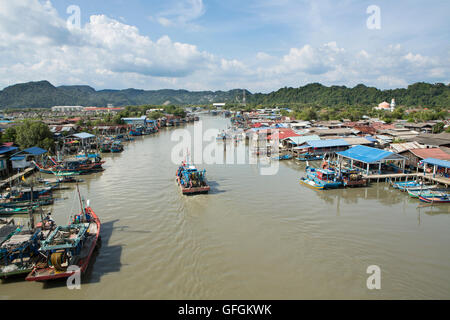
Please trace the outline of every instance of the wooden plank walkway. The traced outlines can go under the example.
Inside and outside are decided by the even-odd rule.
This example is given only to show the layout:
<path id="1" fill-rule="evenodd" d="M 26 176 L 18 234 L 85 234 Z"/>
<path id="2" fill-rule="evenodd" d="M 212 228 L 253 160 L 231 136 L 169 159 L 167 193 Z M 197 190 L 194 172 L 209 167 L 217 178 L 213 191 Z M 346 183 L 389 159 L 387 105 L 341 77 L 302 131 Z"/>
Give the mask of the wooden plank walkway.
<path id="1" fill-rule="evenodd" d="M 440 176 L 435 176 L 434 178 L 432 174 L 414 173 L 405 174 L 403 173 L 398 173 L 394 174 L 388 174 L 366 175 L 362 176 L 370 181 L 377 182 L 392 180 L 395 181 L 404 181 L 417 178 L 423 179 L 447 186 L 450 186 L 450 179 Z"/>
<path id="2" fill-rule="evenodd" d="M 0 181 L 0 190 L 1 190 L 6 187 L 9 186 L 10 183 L 14 184 L 17 179 L 21 179 L 24 175 L 26 177 L 30 174 L 35 170 L 34 166 L 33 168 L 28 168 L 21 172 L 5 180 Z"/>

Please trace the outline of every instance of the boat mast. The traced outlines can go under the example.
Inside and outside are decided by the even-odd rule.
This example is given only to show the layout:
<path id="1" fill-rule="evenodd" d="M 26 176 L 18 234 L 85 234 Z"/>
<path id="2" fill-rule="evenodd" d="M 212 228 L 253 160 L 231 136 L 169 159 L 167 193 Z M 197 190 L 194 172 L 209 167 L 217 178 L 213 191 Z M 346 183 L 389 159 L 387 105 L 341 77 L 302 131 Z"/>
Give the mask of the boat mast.
<path id="1" fill-rule="evenodd" d="M 83 208 L 83 204 L 80 193 L 78 183 L 77 181 L 76 185 L 79 199 L 80 203 L 81 211 L 82 212 L 85 214 L 85 209 Z"/>

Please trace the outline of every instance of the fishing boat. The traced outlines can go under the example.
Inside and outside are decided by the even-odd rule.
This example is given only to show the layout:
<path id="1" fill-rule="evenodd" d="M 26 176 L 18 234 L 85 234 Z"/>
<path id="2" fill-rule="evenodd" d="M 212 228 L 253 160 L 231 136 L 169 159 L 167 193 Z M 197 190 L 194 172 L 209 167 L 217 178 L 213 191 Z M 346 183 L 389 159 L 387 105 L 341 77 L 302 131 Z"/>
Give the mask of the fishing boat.
<path id="1" fill-rule="evenodd" d="M 277 160 L 289 160 L 293 158 L 292 155 L 288 154 L 284 154 L 286 155 L 274 156 L 273 155 L 272 159 Z"/>
<path id="2" fill-rule="evenodd" d="M 313 154 L 309 153 L 304 153 L 295 158 L 299 161 L 309 161 L 322 160 L 324 159 L 324 155 Z"/>
<path id="3" fill-rule="evenodd" d="M 119 141 L 113 141 L 110 147 L 110 152 L 114 153 L 118 153 L 123 152 L 124 148 L 121 142 Z"/>
<path id="4" fill-rule="evenodd" d="M 300 183 L 301 183 L 307 186 L 317 190 L 321 190 L 324 189 L 324 186 L 318 183 L 317 183 L 313 180 L 308 178 L 302 177 L 300 179 Z"/>
<path id="5" fill-rule="evenodd" d="M 44 219 L 41 211 L 41 222 L 34 226 L 34 208 L 32 208 L 30 217 L 29 228 L 27 228 L 23 225 L 15 225 L 16 230 L 7 240 L 0 243 L 0 278 L 5 278 L 20 275 L 27 274 L 33 270 L 37 263 L 41 261 L 42 257 L 39 252 L 40 241 L 44 240 L 55 227 L 55 224 L 49 213 Z"/>
<path id="6" fill-rule="evenodd" d="M 30 207 L 26 206 L 24 207 L 15 207 L 17 208 L 11 207 L 1 207 L 0 210 L 0 215 L 3 216 L 14 215 L 19 214 L 23 215 L 24 214 L 29 214 L 30 212 Z M 34 206 L 33 209 L 37 208 L 37 206 Z"/>
<path id="7" fill-rule="evenodd" d="M 85 207 L 80 196 L 81 212 L 75 215 L 70 224 L 63 226 L 57 226 L 45 240 L 41 242 L 39 250 L 44 260 L 36 265 L 26 278 L 27 281 L 44 281 L 70 277 L 75 273 L 77 268 L 68 268 L 73 266 L 78 267 L 81 274 L 85 272 L 88 266 L 95 248 L 100 244 L 99 238 L 101 225 L 100 220 L 88 203 Z"/>
<path id="8" fill-rule="evenodd" d="M 344 187 L 356 187 L 367 186 L 368 182 L 368 179 L 364 178 L 361 174 L 361 173 L 356 170 L 346 169 L 340 171 L 341 175 L 341 177 Z"/>
<path id="9" fill-rule="evenodd" d="M 337 173 L 333 170 L 329 169 L 314 168 L 307 165 L 306 170 L 308 182 L 310 185 L 309 181 L 313 181 L 316 185 L 324 187 L 321 189 L 331 189 L 338 188 L 343 186 L 343 182 L 337 177 Z"/>
<path id="10" fill-rule="evenodd" d="M 410 181 L 398 182 L 394 182 L 391 180 L 390 179 L 390 183 L 393 188 L 398 189 L 400 188 L 398 187 L 413 187 L 420 186 L 420 185 L 416 180 Z"/>
<path id="11" fill-rule="evenodd" d="M 20 230 L 15 224 L 15 221 L 12 219 L 8 220 L 4 219 L 0 219 L 0 245 L 1 245 L 17 232 Z"/>
<path id="12" fill-rule="evenodd" d="M 52 186 L 32 188 L 28 187 L 24 187 L 18 186 L 20 187 L 13 187 L 11 188 L 0 196 L 0 207 L 5 205 L 14 204 L 18 204 L 22 202 L 24 203 L 28 202 L 42 199 L 46 200 L 52 197 L 52 192 L 53 188 Z"/>
<path id="13" fill-rule="evenodd" d="M 419 198 L 419 195 L 426 196 L 424 197 L 431 196 L 444 192 L 448 192 L 447 191 L 446 189 L 439 190 L 441 189 L 409 189 L 409 188 L 405 191 L 413 198 Z"/>
<path id="14" fill-rule="evenodd" d="M 40 164 L 35 161 L 32 162 L 40 172 L 50 174 L 54 174 L 55 172 L 61 174 L 66 173 L 70 175 L 77 174 L 85 174 L 89 173 L 103 170 L 102 166 L 105 162 L 98 156 L 93 160 L 90 158 L 81 158 L 71 159 L 65 160 L 61 162 L 56 162 L 46 167 Z"/>
<path id="15" fill-rule="evenodd" d="M 38 250 L 40 245 L 39 242 L 44 237 L 41 228 L 31 230 L 23 230 L 21 229 L 12 236 L 0 246 L 0 278 L 5 278 L 22 274 L 28 274 L 40 259 L 39 251 Z"/>
<path id="16" fill-rule="evenodd" d="M 210 191 L 210 187 L 207 183 L 206 178 L 206 170 L 199 171 L 194 165 L 190 165 L 186 162 L 182 162 L 181 166 L 177 169 L 176 176 L 176 180 L 181 189 L 183 194 L 190 194 L 207 193 Z"/>
<path id="17" fill-rule="evenodd" d="M 31 200 L 17 201 L 1 201 L 0 204 L 0 208 L 28 208 L 28 207 L 37 205 L 41 206 L 45 206 L 50 205 L 54 203 L 54 200 L 52 196 L 45 196 L 47 197 L 42 197 L 38 199 Z"/>
<path id="18" fill-rule="evenodd" d="M 450 203 L 450 194 L 446 193 L 435 193 L 431 195 L 420 194 L 419 197 L 418 195 L 419 200 L 424 202 L 431 203 Z"/>

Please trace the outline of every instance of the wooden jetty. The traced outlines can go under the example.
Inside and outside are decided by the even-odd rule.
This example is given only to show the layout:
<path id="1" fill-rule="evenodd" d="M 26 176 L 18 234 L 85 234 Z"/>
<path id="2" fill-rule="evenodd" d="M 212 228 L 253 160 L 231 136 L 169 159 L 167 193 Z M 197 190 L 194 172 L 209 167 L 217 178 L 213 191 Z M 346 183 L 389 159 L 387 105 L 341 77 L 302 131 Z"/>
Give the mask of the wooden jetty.
<path id="1" fill-rule="evenodd" d="M 35 169 L 34 167 L 32 168 L 28 168 L 21 172 L 20 172 L 5 180 L 0 181 L 0 190 L 1 190 L 12 184 L 17 180 L 23 178 L 21 177 L 26 177 L 32 173 Z"/>
<path id="2" fill-rule="evenodd" d="M 450 179 L 445 177 L 437 176 L 433 176 L 433 174 L 413 173 L 394 173 L 392 174 L 383 174 L 367 175 L 363 175 L 363 179 L 364 178 L 368 179 L 368 181 L 377 182 L 390 181 L 388 180 L 397 181 L 404 181 L 416 179 L 416 178 L 420 180 L 425 180 L 443 185 L 449 188 L 450 184 Z"/>

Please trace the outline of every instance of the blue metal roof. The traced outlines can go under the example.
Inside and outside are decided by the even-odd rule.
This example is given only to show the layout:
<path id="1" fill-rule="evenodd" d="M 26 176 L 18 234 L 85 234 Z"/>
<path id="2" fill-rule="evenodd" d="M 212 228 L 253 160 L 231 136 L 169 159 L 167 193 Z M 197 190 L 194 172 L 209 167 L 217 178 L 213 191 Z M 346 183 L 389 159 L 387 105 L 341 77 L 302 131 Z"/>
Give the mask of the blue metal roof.
<path id="1" fill-rule="evenodd" d="M 21 152 L 29 154 L 31 155 L 35 155 L 35 156 L 44 154 L 48 151 L 47 150 L 37 147 L 33 147 L 26 149 Z"/>
<path id="2" fill-rule="evenodd" d="M 344 140 L 342 139 L 331 139 L 327 140 L 313 140 L 307 141 L 305 145 L 301 146 L 304 148 L 310 146 L 308 147 L 317 148 L 324 148 L 335 147 L 346 146 L 350 146 L 350 144 Z"/>
<path id="3" fill-rule="evenodd" d="M 283 140 L 290 140 L 297 145 L 300 145 L 308 141 L 313 141 L 320 140 L 320 137 L 317 135 L 311 135 L 307 136 L 298 136 L 290 137 Z"/>
<path id="4" fill-rule="evenodd" d="M 401 156 L 392 152 L 375 148 L 359 145 L 351 148 L 345 151 L 336 153 L 347 158 L 359 161 L 366 163 L 374 163 L 383 160 L 399 160 L 405 158 Z"/>
<path id="5" fill-rule="evenodd" d="M 446 168 L 450 168 L 450 161 L 443 160 L 432 158 L 427 158 L 421 161 L 420 160 L 420 164 L 427 163 L 427 164 L 436 165 L 440 167 Z"/>
<path id="6" fill-rule="evenodd" d="M 1 147 L 0 148 L 0 154 L 2 154 L 12 151 L 19 149 L 16 147 L 3 146 Z"/>
<path id="7" fill-rule="evenodd" d="M 367 136 L 364 138 L 372 142 L 376 142 L 374 143 L 378 142 L 376 139 L 371 136 Z"/>
<path id="8" fill-rule="evenodd" d="M 95 137 L 96 136 L 89 133 L 83 132 L 81 133 L 73 134 L 72 136 L 76 137 L 80 139 L 86 139 Z"/>
<path id="9" fill-rule="evenodd" d="M 20 160 L 24 160 L 25 158 L 25 156 L 14 156 L 9 160 L 15 161 Z"/>

